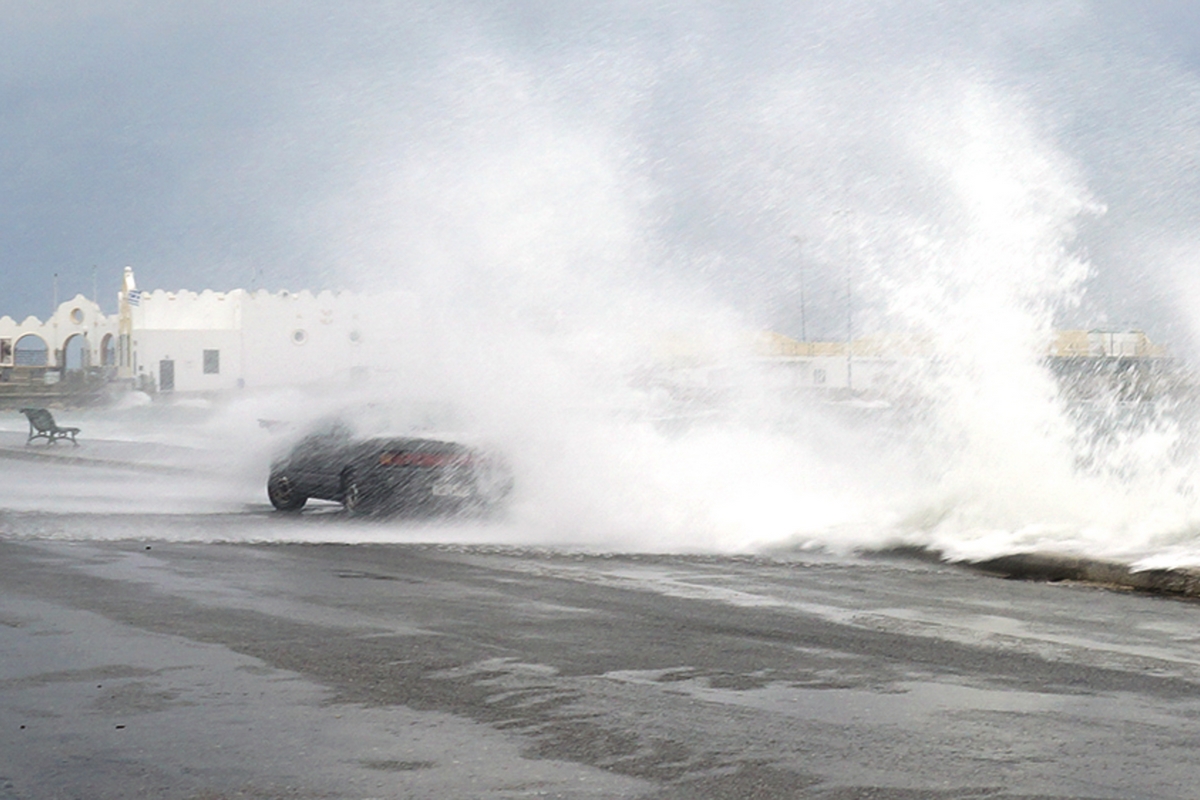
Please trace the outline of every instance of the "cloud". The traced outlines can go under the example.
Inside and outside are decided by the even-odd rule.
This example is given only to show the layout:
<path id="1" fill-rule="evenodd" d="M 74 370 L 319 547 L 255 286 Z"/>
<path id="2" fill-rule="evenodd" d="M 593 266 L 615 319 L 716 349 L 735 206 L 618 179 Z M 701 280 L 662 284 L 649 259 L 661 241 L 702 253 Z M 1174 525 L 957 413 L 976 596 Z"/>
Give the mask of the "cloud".
<path id="1" fill-rule="evenodd" d="M 435 231 L 449 253 L 475 235 L 502 249 L 526 248 L 529 257 L 570 260 L 567 250 L 617 238 L 624 244 L 604 255 L 719 297 L 763 324 L 795 329 L 796 264 L 803 259 L 832 326 L 841 265 L 830 265 L 831 213 L 848 205 L 937 227 L 953 219 L 955 197 L 915 155 L 913 141 L 946 125 L 971 86 L 993 92 L 1026 121 L 1031 135 L 1074 166 L 1106 216 L 1081 218 L 1079 246 L 1095 265 L 1090 298 L 1080 313 L 1182 333 L 1190 326 L 1171 310 L 1169 278 L 1140 254 L 1166 230 L 1177 248 L 1195 214 L 1192 132 L 1200 103 L 1183 38 L 1165 34 L 1197 23 L 1187 4 L 1084 3 L 818 2 L 795 7 L 763 2 L 745 4 L 608 2 L 574 8 L 544 2 L 404 4 L 377 3 L 158 4 L 129 2 L 17 4 L 0 37 L 0 100 L 7 123 L 0 135 L 0 256 L 15 279 L 4 313 L 46 312 L 51 272 L 61 273 L 64 293 L 90 290 L 92 264 L 105 278 L 131 262 L 147 284 L 173 288 L 358 285 L 398 268 L 399 251 L 437 247 Z M 537 208 L 576 216 L 581 241 L 538 242 Z M 493 205 L 530 218 L 504 224 L 516 238 L 500 241 Z M 414 232 L 412 219 L 447 202 L 441 222 Z"/>

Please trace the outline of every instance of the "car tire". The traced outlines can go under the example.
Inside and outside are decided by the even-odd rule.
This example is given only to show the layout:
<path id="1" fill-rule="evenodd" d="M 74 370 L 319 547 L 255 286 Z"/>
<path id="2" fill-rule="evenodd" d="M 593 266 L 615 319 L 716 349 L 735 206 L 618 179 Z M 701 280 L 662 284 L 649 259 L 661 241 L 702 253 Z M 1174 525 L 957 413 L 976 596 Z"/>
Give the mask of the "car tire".
<path id="1" fill-rule="evenodd" d="M 268 478 L 267 491 L 268 497 L 274 508 L 280 511 L 291 512 L 299 511 L 306 503 L 308 498 L 296 490 L 293 483 L 287 475 L 282 473 L 274 473 Z"/>

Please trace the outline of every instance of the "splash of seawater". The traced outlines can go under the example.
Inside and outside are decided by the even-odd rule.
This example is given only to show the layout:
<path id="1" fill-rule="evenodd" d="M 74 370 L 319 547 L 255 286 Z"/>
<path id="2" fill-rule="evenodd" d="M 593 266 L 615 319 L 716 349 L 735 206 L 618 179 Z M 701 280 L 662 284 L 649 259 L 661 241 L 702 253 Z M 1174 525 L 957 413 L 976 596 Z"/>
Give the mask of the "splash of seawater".
<path id="1" fill-rule="evenodd" d="M 1185 401 L 1145 403 L 1135 410 L 1111 397 L 1081 408 L 1042 362 L 1055 327 L 1170 305 L 1158 299 L 1126 303 L 1124 256 L 1135 251 L 1172 265 L 1152 275 L 1159 291 L 1178 291 L 1184 321 L 1197 322 L 1191 224 L 1140 225 L 1129 199 L 1154 194 L 1139 176 L 1158 162 L 1131 152 L 1165 153 L 1186 112 L 1147 132 L 1147 120 L 1170 109 L 1200 109 L 1194 80 L 1151 63 L 1136 47 L 1106 47 L 1125 20 L 1096 20 L 1087 3 L 894 5 L 868 2 L 817 4 L 782 21 L 762 8 L 730 20 L 716 7 L 680 17 L 670 10 L 621 23 L 656 35 L 591 41 L 572 27 L 571 49 L 528 55 L 483 24 L 453 36 L 412 82 L 385 81 L 369 98 L 350 174 L 297 224 L 325 242 L 333 271 L 368 294 L 399 289 L 421 296 L 420 325 L 378 311 L 364 335 L 391 340 L 394 357 L 363 396 L 263 395 L 221 404 L 197 428 L 196 445 L 227 457 L 242 485 L 259 481 L 275 442 L 255 418 L 314 419 L 347 405 L 447 401 L 459 407 L 466 427 L 508 451 L 520 484 L 507 522 L 466 538 L 598 548 L 735 552 L 810 546 L 839 550 L 913 543 L 969 559 L 1033 548 L 1163 563 L 1200 563 L 1192 424 Z M 881 408 L 780 391 L 776 373 L 747 343 L 767 327 L 829 341 L 879 333 L 920 344 L 920 356 L 900 360 Z M 1152 82 L 1157 88 L 1117 146 L 1087 127 L 1091 116 L 1121 125 L 1115 76 L 1131 97 Z M 414 535 L 398 527 L 338 528 L 339 539 Z M 118 414 L 109 433 L 145 439 L 139 421 Z M 336 103 L 316 89 L 312 107 L 343 107 L 344 83 L 332 82 Z M 420 528 L 416 535 L 458 540 L 462 530 Z M 235 508 L 250 496 L 244 486 L 225 495 Z"/>

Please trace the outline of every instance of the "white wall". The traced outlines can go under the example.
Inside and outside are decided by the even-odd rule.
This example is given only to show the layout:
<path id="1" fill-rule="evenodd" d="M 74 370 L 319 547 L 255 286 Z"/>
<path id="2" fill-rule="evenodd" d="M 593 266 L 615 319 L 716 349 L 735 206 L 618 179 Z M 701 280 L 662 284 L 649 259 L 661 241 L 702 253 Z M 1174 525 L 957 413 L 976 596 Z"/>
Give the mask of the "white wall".
<path id="1" fill-rule="evenodd" d="M 174 392 L 211 392 L 238 388 L 238 380 L 242 377 L 241 335 L 239 331 L 217 330 L 205 331 L 183 330 L 135 330 L 133 337 L 135 375 L 152 377 L 155 388 L 161 388 L 160 361 L 168 360 L 174 361 Z M 219 373 L 206 375 L 203 370 L 203 351 L 207 349 L 217 350 L 219 354 Z"/>
<path id="2" fill-rule="evenodd" d="M 130 307 L 135 374 L 150 376 L 161 389 L 160 360 L 174 360 L 174 392 L 199 392 L 315 383 L 336 384 L 363 383 L 373 373 L 393 371 L 411 361 L 418 347 L 414 338 L 420 331 L 419 305 L 413 295 L 360 295 L 343 292 L 300 293 L 233 290 L 227 293 L 144 292 L 138 305 Z M 203 350 L 220 350 L 220 372 L 216 375 L 203 373 Z"/>
<path id="3" fill-rule="evenodd" d="M 360 298 L 346 293 L 323 292 L 315 296 L 307 292 L 270 294 L 259 292 L 247 297 L 243 309 L 243 325 L 246 383 L 250 387 L 347 380 L 354 371 L 371 365 L 363 346 L 369 338 L 359 315 Z"/>
<path id="4" fill-rule="evenodd" d="M 783 390 L 792 389 L 845 389 L 849 387 L 857 391 L 882 389 L 893 376 L 899 364 L 899 360 L 860 355 L 849 360 L 845 355 L 828 356 L 802 356 L 768 359 L 763 362 L 769 383 L 774 388 Z"/>
<path id="5" fill-rule="evenodd" d="M 139 304 L 129 307 L 134 330 L 237 330 L 240 326 L 240 305 L 246 293 L 242 290 L 227 292 L 213 292 L 208 290 L 198 293 L 188 291 L 170 292 L 156 290 L 152 292 L 142 292 Z"/>

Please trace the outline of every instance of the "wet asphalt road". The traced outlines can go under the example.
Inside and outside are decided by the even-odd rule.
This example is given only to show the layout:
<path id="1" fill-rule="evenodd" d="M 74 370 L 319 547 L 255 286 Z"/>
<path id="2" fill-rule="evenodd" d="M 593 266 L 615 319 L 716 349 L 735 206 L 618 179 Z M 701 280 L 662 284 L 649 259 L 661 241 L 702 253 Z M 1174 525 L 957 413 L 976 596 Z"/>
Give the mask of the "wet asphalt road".
<path id="1" fill-rule="evenodd" d="M 899 560 L 797 561 L 647 556 L 589 556 L 462 546 L 181 544 L 158 541 L 64 542 L 0 536 L 0 798 L 524 798 L 875 798 L 1195 798 L 1200 790 L 1200 606 L 1087 587 L 1009 582 L 946 566 Z"/>

